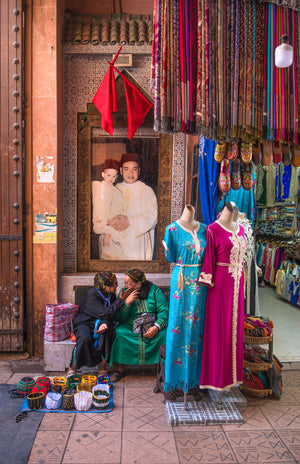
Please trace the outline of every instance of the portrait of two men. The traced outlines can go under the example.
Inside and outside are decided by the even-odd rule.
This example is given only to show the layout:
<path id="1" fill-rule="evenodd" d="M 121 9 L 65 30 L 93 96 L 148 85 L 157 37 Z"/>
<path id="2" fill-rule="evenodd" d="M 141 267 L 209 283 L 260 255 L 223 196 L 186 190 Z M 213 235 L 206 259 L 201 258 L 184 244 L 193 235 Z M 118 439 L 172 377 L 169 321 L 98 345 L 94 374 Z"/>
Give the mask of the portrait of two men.
<path id="1" fill-rule="evenodd" d="M 156 232 L 158 213 L 157 191 L 158 185 L 158 156 L 159 146 L 158 139 L 148 138 L 138 138 L 130 142 L 120 138 L 107 143 L 107 139 L 93 144 L 92 157 L 92 199 L 92 242 L 91 257 L 103 260 L 154 260 L 156 253 Z"/>

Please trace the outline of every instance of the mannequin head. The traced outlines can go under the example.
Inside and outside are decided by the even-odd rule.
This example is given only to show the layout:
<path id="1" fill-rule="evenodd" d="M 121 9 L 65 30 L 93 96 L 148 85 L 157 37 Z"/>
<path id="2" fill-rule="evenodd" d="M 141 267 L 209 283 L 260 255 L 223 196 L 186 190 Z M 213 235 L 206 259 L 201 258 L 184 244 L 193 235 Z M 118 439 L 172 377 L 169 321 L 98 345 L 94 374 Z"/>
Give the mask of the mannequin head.
<path id="1" fill-rule="evenodd" d="M 233 201 L 230 201 L 225 203 L 225 208 L 227 208 L 232 214 L 232 219 L 234 222 L 238 219 L 239 213 L 238 207 L 236 205 Z"/>
<path id="2" fill-rule="evenodd" d="M 190 204 L 186 204 L 184 208 L 183 212 L 180 218 L 178 219 L 178 223 L 183 227 L 189 230 L 190 231 L 194 231 L 197 226 L 198 226 L 198 222 L 195 219 L 195 211 L 194 207 Z"/>

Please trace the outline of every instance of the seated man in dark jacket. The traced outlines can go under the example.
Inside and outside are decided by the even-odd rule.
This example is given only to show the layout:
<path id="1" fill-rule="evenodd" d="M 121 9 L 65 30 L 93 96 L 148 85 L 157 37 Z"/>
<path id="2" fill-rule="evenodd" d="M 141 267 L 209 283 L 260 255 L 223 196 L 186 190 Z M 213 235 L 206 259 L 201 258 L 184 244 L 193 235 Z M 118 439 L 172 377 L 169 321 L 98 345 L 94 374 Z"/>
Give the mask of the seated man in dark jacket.
<path id="1" fill-rule="evenodd" d="M 123 302 L 129 295 L 130 291 L 126 290 L 121 292 L 116 299 L 117 278 L 112 272 L 106 271 L 105 272 L 97 273 L 94 278 L 94 287 L 87 292 L 79 308 L 79 310 L 73 324 L 74 333 L 76 337 L 76 345 L 73 351 L 70 367 L 67 376 L 75 374 L 77 369 L 83 366 L 92 367 L 99 364 L 98 368 L 99 374 L 105 372 L 106 363 L 109 358 L 112 344 L 114 337 L 114 326 L 113 319 L 116 311 L 122 306 Z"/>

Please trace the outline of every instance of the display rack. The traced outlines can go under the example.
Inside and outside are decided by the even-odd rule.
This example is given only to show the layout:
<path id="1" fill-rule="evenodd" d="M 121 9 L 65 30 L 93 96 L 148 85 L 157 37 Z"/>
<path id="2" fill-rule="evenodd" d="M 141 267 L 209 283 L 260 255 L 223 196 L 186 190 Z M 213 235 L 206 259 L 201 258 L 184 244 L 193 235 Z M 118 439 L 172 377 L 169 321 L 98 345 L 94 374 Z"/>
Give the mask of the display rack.
<path id="1" fill-rule="evenodd" d="M 256 235 L 266 235 L 284 238 L 289 238 L 297 236 L 298 230 L 296 217 L 297 209 L 297 204 L 294 202 L 286 202 L 270 206 L 257 206 L 257 217 L 255 225 L 255 229 Z"/>
<path id="2" fill-rule="evenodd" d="M 243 364 L 244 368 L 249 370 L 254 373 L 258 373 L 259 371 L 263 371 L 267 372 L 269 388 L 264 390 L 254 389 L 250 388 L 243 384 L 241 386 L 241 390 L 246 394 L 252 396 L 261 397 L 267 397 L 273 394 L 272 384 L 273 380 L 273 372 L 272 368 L 273 356 L 273 333 L 269 337 L 254 337 L 246 335 L 244 337 L 244 345 L 252 345 L 256 346 L 261 345 L 268 345 L 268 356 L 269 362 L 259 363 L 250 362 L 245 360 L 244 359 Z"/>

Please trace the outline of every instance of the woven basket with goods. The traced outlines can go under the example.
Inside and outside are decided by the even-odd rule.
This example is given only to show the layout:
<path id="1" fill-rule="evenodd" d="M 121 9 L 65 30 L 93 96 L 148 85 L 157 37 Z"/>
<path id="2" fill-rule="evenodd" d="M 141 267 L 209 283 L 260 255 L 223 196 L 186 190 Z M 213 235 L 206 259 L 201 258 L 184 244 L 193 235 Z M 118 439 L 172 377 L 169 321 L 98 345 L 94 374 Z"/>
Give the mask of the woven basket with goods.
<path id="1" fill-rule="evenodd" d="M 40 409 L 43 407 L 45 400 L 45 394 L 42 392 L 35 392 L 27 395 L 27 403 L 29 408 L 32 409 Z"/>
<path id="2" fill-rule="evenodd" d="M 272 394 L 272 390 L 267 387 L 266 382 L 266 377 L 265 373 L 253 372 L 251 370 L 245 369 L 243 376 L 243 383 L 241 386 L 241 390 L 247 394 L 251 396 L 255 396 L 261 398 L 266 397 Z M 261 375 L 265 380 L 262 380 Z"/>
<path id="3" fill-rule="evenodd" d="M 81 378 L 80 376 L 75 374 L 67 378 L 67 385 L 69 389 L 76 389 L 77 385 L 77 384 L 81 382 Z"/>
<path id="4" fill-rule="evenodd" d="M 67 379 L 64 377 L 53 377 L 52 381 L 51 382 L 51 390 L 59 393 L 66 388 L 67 384 Z"/>
<path id="5" fill-rule="evenodd" d="M 62 409 L 67 410 L 74 409 L 74 395 L 76 394 L 76 390 L 67 390 L 63 395 L 62 402 L 62 406 L 61 404 Z"/>
<path id="6" fill-rule="evenodd" d="M 98 379 L 97 384 L 109 384 L 110 382 L 110 376 L 107 374 L 102 374 L 98 376 Z"/>
<path id="7" fill-rule="evenodd" d="M 92 395 L 93 393 L 92 399 L 92 403 L 94 408 L 99 409 L 105 409 L 108 407 L 110 399 L 110 394 L 106 387 L 106 385 L 102 384 L 103 385 L 99 384 L 93 388 Z"/>
<path id="8" fill-rule="evenodd" d="M 270 355 L 267 350 L 259 346 L 253 346 L 246 344 L 244 348 L 244 359 L 243 364 L 244 368 L 249 369 L 255 372 L 260 371 L 267 371 L 272 368 L 272 363 L 270 359 Z"/>

